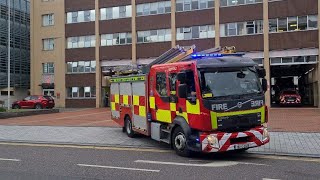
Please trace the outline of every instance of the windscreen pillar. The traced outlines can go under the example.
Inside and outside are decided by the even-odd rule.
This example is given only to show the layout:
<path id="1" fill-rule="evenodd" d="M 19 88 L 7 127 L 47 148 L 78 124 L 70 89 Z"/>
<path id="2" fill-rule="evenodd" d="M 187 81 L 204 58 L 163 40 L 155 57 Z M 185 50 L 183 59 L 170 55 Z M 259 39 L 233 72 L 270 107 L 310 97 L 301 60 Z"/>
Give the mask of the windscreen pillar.
<path id="1" fill-rule="evenodd" d="M 264 67 L 266 71 L 266 78 L 268 82 L 268 89 L 266 93 L 265 94 L 267 107 L 268 105 L 270 108 L 271 102 L 271 95 L 270 91 L 271 87 L 270 82 L 271 78 L 270 73 L 270 66 L 269 47 L 269 24 L 268 5 L 268 0 L 263 0 L 263 30 L 264 48 Z"/>

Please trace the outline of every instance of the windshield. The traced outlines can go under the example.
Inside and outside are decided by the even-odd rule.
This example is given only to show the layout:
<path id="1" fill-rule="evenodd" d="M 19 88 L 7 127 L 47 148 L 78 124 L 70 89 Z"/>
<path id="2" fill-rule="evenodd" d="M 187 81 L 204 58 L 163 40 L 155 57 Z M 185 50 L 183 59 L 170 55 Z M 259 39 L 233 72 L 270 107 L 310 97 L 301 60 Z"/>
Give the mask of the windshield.
<path id="1" fill-rule="evenodd" d="M 209 98 L 226 96 L 239 95 L 243 95 L 255 93 L 261 93 L 262 91 L 260 81 L 254 69 L 252 68 L 240 68 L 242 69 L 222 70 L 224 71 L 218 70 L 208 70 L 200 71 L 201 77 L 201 81 L 203 98 Z"/>

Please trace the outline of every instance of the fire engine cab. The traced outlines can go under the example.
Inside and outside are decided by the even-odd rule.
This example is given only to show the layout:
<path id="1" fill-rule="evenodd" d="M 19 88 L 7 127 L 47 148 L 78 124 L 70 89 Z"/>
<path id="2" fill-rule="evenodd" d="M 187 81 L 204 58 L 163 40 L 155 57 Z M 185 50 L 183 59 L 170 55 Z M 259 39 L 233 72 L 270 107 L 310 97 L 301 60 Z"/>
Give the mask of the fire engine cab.
<path id="1" fill-rule="evenodd" d="M 183 156 L 189 156 L 194 152 L 221 152 L 235 150 L 244 150 L 263 145 L 269 142 L 269 134 L 267 130 L 268 112 L 264 95 L 267 89 L 266 72 L 255 63 L 252 59 L 244 57 L 242 53 L 236 53 L 234 47 L 214 48 L 199 52 L 195 52 L 195 46 L 187 47 L 178 46 L 167 51 L 145 67 L 126 71 L 115 71 L 110 80 L 111 84 L 111 115 L 113 120 L 123 127 L 123 131 L 131 138 L 138 134 L 143 134 L 157 141 L 170 144 L 177 154 Z"/>

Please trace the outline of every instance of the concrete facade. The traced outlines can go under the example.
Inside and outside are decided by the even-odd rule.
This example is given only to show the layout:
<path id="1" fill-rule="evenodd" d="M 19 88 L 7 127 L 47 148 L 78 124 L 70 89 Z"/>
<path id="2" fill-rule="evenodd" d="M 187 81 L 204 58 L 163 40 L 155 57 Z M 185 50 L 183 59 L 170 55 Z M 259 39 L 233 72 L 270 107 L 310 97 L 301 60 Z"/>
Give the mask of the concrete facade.
<path id="1" fill-rule="evenodd" d="M 267 72 L 270 88 L 272 76 L 273 67 L 293 65 L 300 65 L 306 68 L 305 72 L 314 67 L 306 76 L 308 87 L 307 91 L 312 91 L 309 102 L 316 106 L 320 105 L 320 79 L 318 58 L 320 37 L 319 26 L 320 22 L 318 17 L 320 4 L 317 0 L 302 1 L 298 0 L 284 0 L 280 1 L 258 0 L 250 4 L 227 4 L 234 2 L 224 0 L 206 1 L 207 4 L 190 4 L 190 11 L 187 3 L 182 4 L 182 12 L 180 1 L 170 0 L 170 13 L 150 14 L 152 5 L 148 5 L 149 9 L 144 9 L 141 13 L 150 12 L 145 15 L 141 15 L 139 10 L 142 4 L 160 2 L 153 0 L 125 0 L 121 1 L 87 0 L 61 0 L 48 2 L 36 1 L 31 2 L 32 13 L 31 18 L 31 77 L 32 81 L 31 94 L 41 94 L 43 87 L 39 86 L 43 83 L 44 75 L 40 70 L 43 62 L 54 62 L 54 74 L 51 80 L 54 85 L 54 91 L 57 101 L 57 107 L 103 107 L 103 98 L 106 91 L 104 85 L 108 84 L 103 72 L 116 65 L 147 64 L 167 50 L 176 45 L 196 45 L 198 50 L 208 49 L 217 46 L 235 46 L 239 52 L 245 52 L 247 56 L 262 62 Z M 181 34 L 176 28 L 199 26 L 214 25 L 212 36 L 205 38 L 198 38 L 177 39 Z M 169 29 L 171 40 L 167 41 L 143 43 L 139 42 L 139 32 L 153 30 Z M 67 66 L 68 62 L 90 61 L 95 61 L 96 72 L 70 73 Z M 118 33 L 130 33 L 131 42 L 113 45 L 102 45 L 102 36 Z M 77 48 L 69 48 L 68 45 L 73 46 L 67 39 L 85 36 L 95 36 L 94 46 Z M 120 18 L 113 17 L 108 19 L 101 18 L 110 16 L 104 14 L 104 8 L 114 8 L 118 11 L 123 6 L 129 6 L 125 11 L 130 15 Z M 95 19 L 84 22 L 68 23 L 69 19 L 75 18 L 89 10 L 95 10 Z M 47 27 L 41 27 L 41 15 L 53 13 L 55 21 L 53 26 Z M 46 38 L 54 38 L 55 45 L 53 51 L 42 51 L 42 40 Z M 316 62 L 295 63 L 293 59 L 302 56 L 306 58 L 311 56 L 316 58 Z M 295 25 L 289 23 L 294 17 L 303 24 L 304 18 L 308 17 L 307 28 L 300 28 L 297 21 Z M 276 19 L 276 32 L 269 32 L 271 25 Z M 270 89 L 267 93 L 267 103 L 271 104 L 271 94 Z M 287 57 L 292 58 L 292 64 L 284 64 Z M 254 30 L 250 29 L 248 23 L 254 22 Z M 314 16 L 317 22 L 317 27 L 310 28 L 314 23 Z M 90 94 L 86 94 L 86 88 L 91 87 Z M 277 58 L 281 58 L 280 64 L 274 63 Z M 241 22 L 246 22 L 246 27 L 242 28 Z M 209 6 L 210 2 L 214 4 L 215 8 Z M 290 30 L 293 26 L 297 26 L 295 30 Z M 286 25 L 280 24 L 286 20 Z M 112 39 L 109 43 L 117 42 Z M 77 16 L 75 12 L 81 12 Z M 233 29 L 234 23 L 238 23 Z M 193 34 L 198 37 L 200 34 Z"/>

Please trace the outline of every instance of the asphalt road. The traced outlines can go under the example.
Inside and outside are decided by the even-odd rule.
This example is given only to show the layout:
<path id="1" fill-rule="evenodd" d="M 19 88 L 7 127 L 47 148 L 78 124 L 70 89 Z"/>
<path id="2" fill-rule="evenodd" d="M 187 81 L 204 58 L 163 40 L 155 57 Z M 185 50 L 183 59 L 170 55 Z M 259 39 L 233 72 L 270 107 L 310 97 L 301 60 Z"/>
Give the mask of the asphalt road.
<path id="1" fill-rule="evenodd" d="M 110 147 L 100 148 L 85 146 L 66 146 L 44 145 L 0 143 L 0 179 L 22 179 L 24 180 L 47 179 L 114 179 L 118 180 L 125 179 L 136 180 L 147 179 L 175 180 L 186 179 L 252 179 L 257 180 L 268 179 L 288 179 L 292 180 L 311 179 L 320 179 L 320 159 L 299 158 L 279 156 L 253 155 L 245 153 L 239 154 L 232 153 L 215 155 L 203 155 L 191 158 L 185 158 L 177 156 L 174 152 L 169 150 L 118 148 Z"/>

